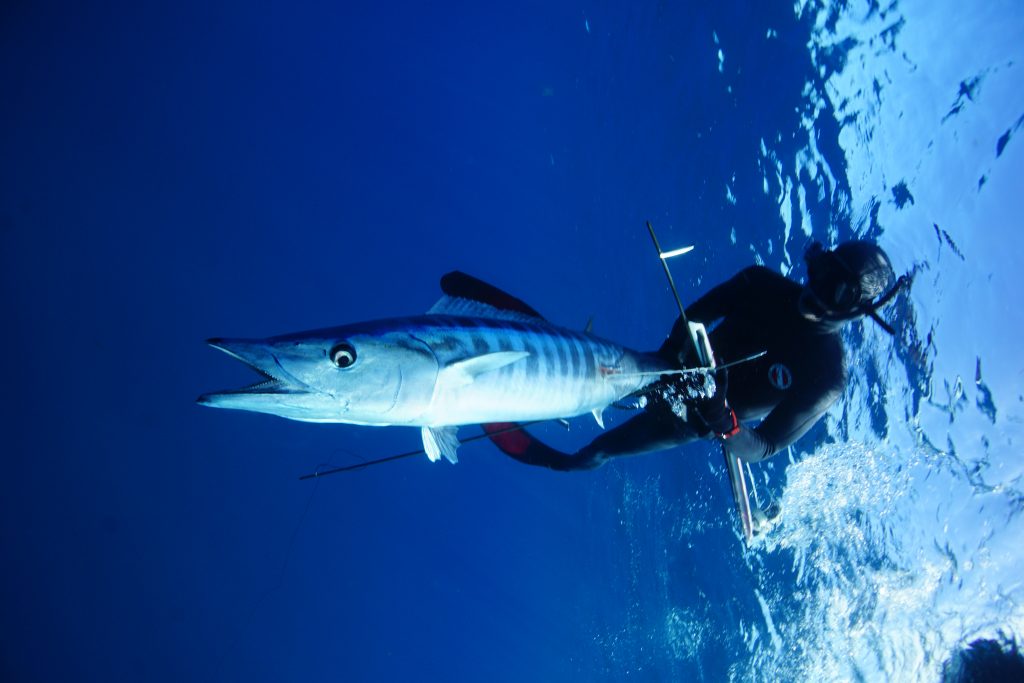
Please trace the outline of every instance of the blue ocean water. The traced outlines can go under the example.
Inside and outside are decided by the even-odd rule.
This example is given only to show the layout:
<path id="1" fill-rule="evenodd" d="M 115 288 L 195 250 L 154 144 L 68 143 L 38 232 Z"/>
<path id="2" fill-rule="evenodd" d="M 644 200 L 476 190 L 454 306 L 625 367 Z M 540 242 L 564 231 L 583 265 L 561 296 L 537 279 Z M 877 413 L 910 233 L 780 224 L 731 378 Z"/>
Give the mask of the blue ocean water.
<path id="1" fill-rule="evenodd" d="M 4 680 L 495 680 L 907 680 L 938 680 L 943 661 L 975 638 L 1022 638 L 1022 371 L 1018 357 L 1021 232 L 1015 209 L 1024 173 L 1023 12 L 1013 0 L 984 3 L 800 0 L 794 3 L 393 4 L 182 3 L 132 6 L 6 3 L 0 11 L 0 235 L 5 403 L 0 526 L 0 672 Z M 438 276 L 459 268 L 515 293 L 560 325 L 584 327 L 637 349 L 654 348 L 668 331 L 675 310 L 643 221 L 652 220 L 665 246 L 697 245 L 673 265 L 685 299 L 692 298 L 754 261 L 800 279 L 805 245 L 863 236 L 877 240 L 916 284 L 889 312 L 899 338 L 858 323 L 848 329 L 851 387 L 823 422 L 793 449 L 753 471 L 759 497 L 782 502 L 782 522 L 748 550 L 738 536 L 720 457 L 709 444 L 615 463 L 593 472 L 566 475 L 521 466 L 484 443 L 465 445 L 457 467 L 416 458 L 308 483 L 299 474 L 417 448 L 417 430 L 307 424 L 196 407 L 196 394 L 249 381 L 251 374 L 201 343 L 210 336 L 260 336 L 427 310 L 439 295 Z M 559 443 L 583 443 L 598 431 L 583 419 L 540 431 Z"/>

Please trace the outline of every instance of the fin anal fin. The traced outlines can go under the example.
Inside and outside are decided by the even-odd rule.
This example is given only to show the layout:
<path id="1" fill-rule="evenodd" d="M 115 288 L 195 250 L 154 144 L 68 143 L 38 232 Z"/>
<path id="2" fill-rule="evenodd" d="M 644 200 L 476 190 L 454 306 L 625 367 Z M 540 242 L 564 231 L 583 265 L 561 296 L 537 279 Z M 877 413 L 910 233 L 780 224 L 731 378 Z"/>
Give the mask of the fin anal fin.
<path id="1" fill-rule="evenodd" d="M 450 462 L 454 464 L 458 462 L 457 451 L 459 444 L 457 436 L 457 427 L 451 426 L 447 427 L 422 427 L 421 435 L 425 452 L 431 462 L 437 462 L 442 455 Z"/>

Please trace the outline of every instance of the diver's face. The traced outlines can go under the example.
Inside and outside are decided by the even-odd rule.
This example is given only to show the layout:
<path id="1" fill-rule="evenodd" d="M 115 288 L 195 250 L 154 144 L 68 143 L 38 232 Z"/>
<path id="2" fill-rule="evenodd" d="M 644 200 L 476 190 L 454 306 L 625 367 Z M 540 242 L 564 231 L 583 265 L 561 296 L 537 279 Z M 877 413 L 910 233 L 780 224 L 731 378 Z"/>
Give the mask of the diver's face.
<path id="1" fill-rule="evenodd" d="M 809 286 L 804 286 L 798 300 L 798 309 L 801 316 L 806 319 L 813 322 L 820 322 L 827 313 L 825 308 Z"/>
<path id="2" fill-rule="evenodd" d="M 825 301 L 813 283 L 804 286 L 798 300 L 798 312 L 804 319 L 816 323 L 826 321 L 834 323 L 852 320 L 860 317 L 864 312 L 855 307 L 843 308 L 829 301 Z"/>
<path id="3" fill-rule="evenodd" d="M 855 310 L 860 300 L 860 285 L 859 280 L 850 268 L 832 252 L 826 252 L 818 245 L 809 250 L 805 258 L 808 268 L 807 282 L 799 300 L 800 313 L 807 319 L 816 321 L 836 316 L 844 316 Z"/>

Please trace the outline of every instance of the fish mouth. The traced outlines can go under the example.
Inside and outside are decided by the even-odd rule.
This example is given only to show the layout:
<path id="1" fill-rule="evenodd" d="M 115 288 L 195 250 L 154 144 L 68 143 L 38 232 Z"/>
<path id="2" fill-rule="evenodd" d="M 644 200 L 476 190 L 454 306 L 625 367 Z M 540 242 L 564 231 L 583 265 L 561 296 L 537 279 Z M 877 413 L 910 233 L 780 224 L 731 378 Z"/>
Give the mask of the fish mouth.
<path id="1" fill-rule="evenodd" d="M 258 382 L 236 389 L 228 389 L 206 393 L 197 398 L 197 403 L 204 405 L 219 406 L 235 398 L 287 394 L 300 394 L 309 393 L 307 388 L 284 370 L 281 366 L 269 345 L 265 342 L 252 340 L 212 338 L 205 342 L 210 346 L 225 353 L 246 365 L 263 378 Z"/>

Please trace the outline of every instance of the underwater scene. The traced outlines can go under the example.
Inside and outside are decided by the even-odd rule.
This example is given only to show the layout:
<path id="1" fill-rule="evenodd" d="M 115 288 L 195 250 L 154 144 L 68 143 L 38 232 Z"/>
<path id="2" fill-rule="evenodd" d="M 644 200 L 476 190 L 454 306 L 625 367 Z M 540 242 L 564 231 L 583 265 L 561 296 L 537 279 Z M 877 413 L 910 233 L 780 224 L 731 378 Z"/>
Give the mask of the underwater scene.
<path id="1" fill-rule="evenodd" d="M 1014 0 L 809 0 L 725 2 L 317 3 L 6 3 L 0 10 L 0 238 L 6 435 L 0 489 L 0 680 L 17 681 L 914 681 L 1021 680 L 1024 625 L 1024 368 L 1017 335 L 1024 333 L 1021 198 L 1024 188 L 1024 5 Z M 706 301 L 749 266 L 800 301 L 800 314 L 828 325 L 847 368 L 817 412 L 770 458 L 727 467 L 723 457 L 765 417 L 737 406 L 749 359 L 715 374 L 674 413 L 700 415 L 703 437 L 653 445 L 634 457 L 564 459 L 658 406 L 649 389 L 682 374 L 670 334 L 682 306 Z M 891 279 L 870 293 L 838 248 L 854 239 L 882 248 Z M 757 350 L 759 333 L 781 334 L 798 319 L 754 310 L 763 324 L 720 348 Z M 755 516 L 748 534 L 733 495 L 738 475 Z M 782 393 L 804 381 L 777 363 L 769 380 Z M 740 302 L 755 310 L 777 290 L 765 285 Z M 654 443 L 655 428 L 631 431 L 630 448 Z M 353 383 L 310 390 L 358 367 Z M 989 678 L 969 678 L 976 659 L 995 667 Z M 708 415 L 717 395 L 727 421 Z M 847 284 L 859 299 L 840 311 Z M 708 322 L 712 345 L 727 334 Z"/>

